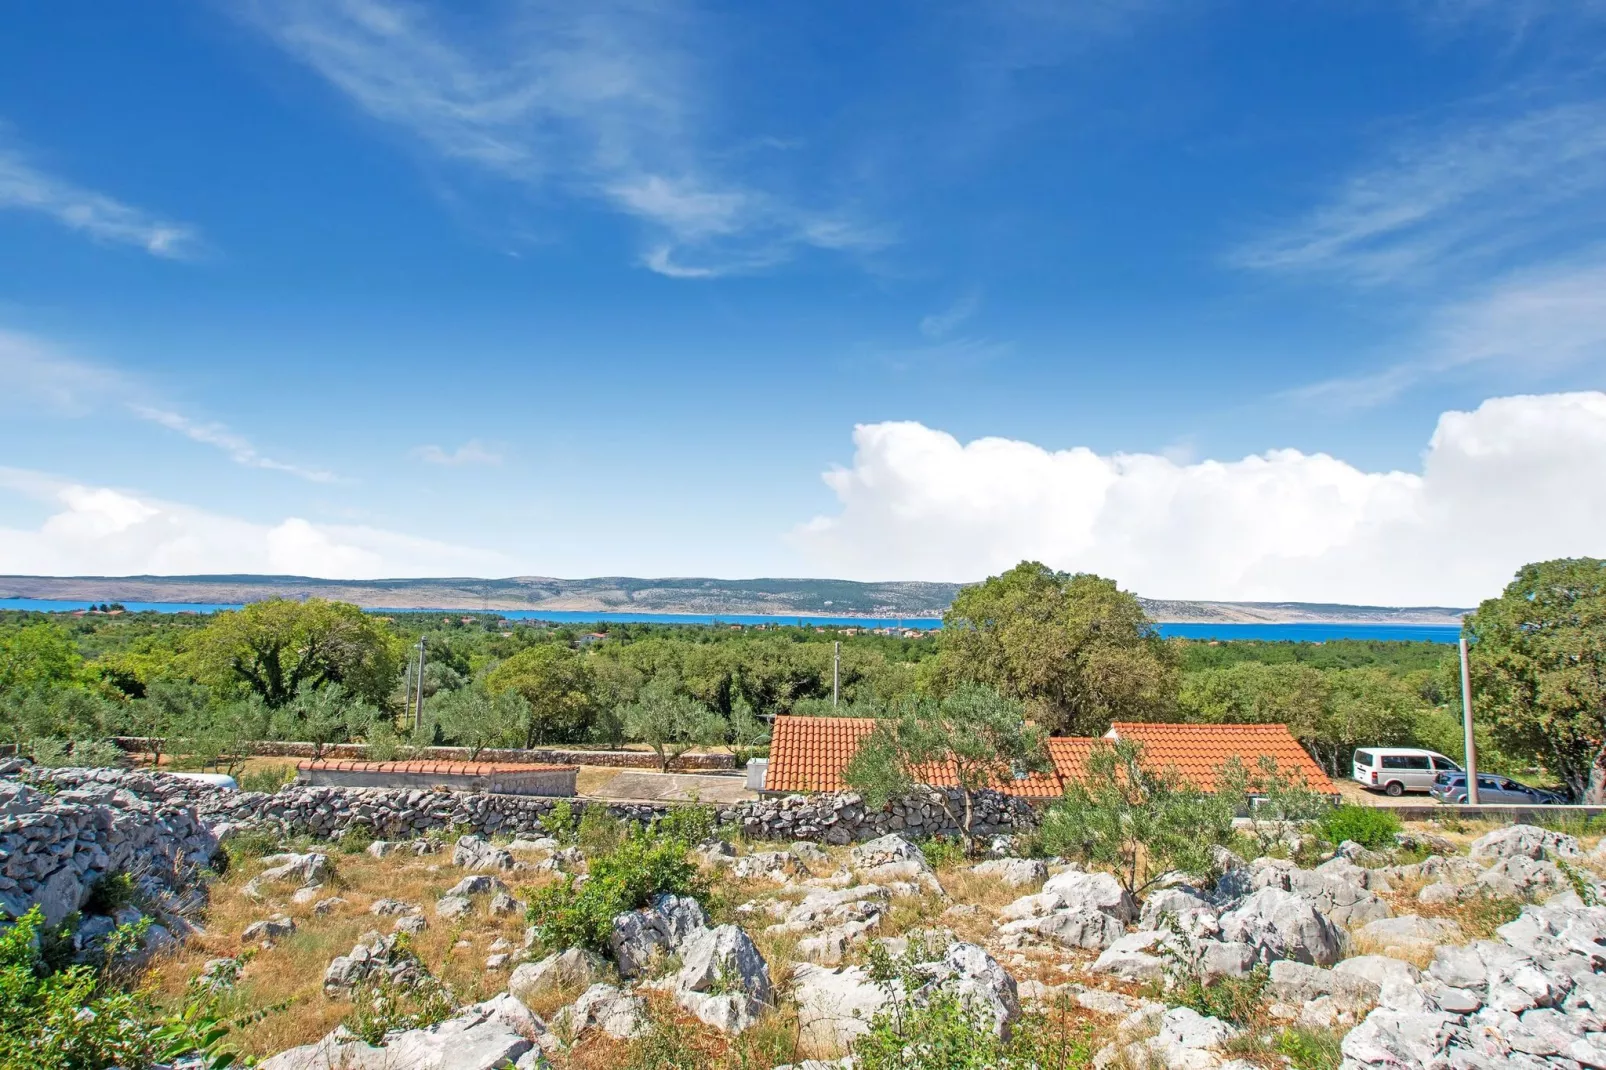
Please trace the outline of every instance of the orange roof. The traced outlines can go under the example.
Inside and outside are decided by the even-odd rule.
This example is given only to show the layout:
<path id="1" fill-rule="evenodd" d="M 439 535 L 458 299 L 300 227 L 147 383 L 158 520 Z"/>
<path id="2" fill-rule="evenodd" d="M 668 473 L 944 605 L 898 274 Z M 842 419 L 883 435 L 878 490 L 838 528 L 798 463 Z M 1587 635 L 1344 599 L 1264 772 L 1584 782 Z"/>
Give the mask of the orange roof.
<path id="1" fill-rule="evenodd" d="M 765 778 L 765 789 L 773 791 L 839 791 L 845 789 L 840 773 L 856 751 L 862 739 L 874 729 L 875 720 L 868 718 L 803 717 L 786 715 L 774 718 L 769 762 Z"/>
<path id="2" fill-rule="evenodd" d="M 1281 771 L 1302 773 L 1310 789 L 1329 795 L 1337 789 L 1283 725 L 1195 725 L 1116 722 L 1110 733 L 1143 743 L 1145 765 L 1155 769 L 1174 768 L 1183 780 L 1209 790 L 1215 787 L 1215 772 L 1231 757 L 1237 756 L 1253 775 L 1262 754 L 1273 757 Z M 797 792 L 845 790 L 841 774 L 862 741 L 874 728 L 874 719 L 782 716 L 775 719 L 764 788 L 768 791 Z M 1052 737 L 1046 742 L 1054 771 L 1000 783 L 1000 791 L 1028 798 L 1056 798 L 1062 793 L 1065 781 L 1085 779 L 1089 754 L 1103 740 L 1087 737 Z M 924 781 L 937 787 L 955 782 L 945 769 L 932 768 Z"/>
<path id="3" fill-rule="evenodd" d="M 297 768 L 301 771 L 315 770 L 436 775 L 483 776 L 505 773 L 556 771 L 578 771 L 578 766 L 570 765 L 482 762 L 464 762 L 423 760 L 401 761 L 315 760 L 298 762 Z"/>
<path id="4" fill-rule="evenodd" d="M 1333 795 L 1337 790 L 1325 773 L 1283 724 L 1197 724 L 1114 722 L 1108 735 L 1142 743 L 1145 766 L 1156 769 L 1174 768 L 1183 780 L 1211 791 L 1215 786 L 1216 773 L 1230 758 L 1237 757 L 1251 776 L 1256 773 L 1261 756 L 1270 756 L 1283 774 L 1302 774 L 1310 790 Z"/>

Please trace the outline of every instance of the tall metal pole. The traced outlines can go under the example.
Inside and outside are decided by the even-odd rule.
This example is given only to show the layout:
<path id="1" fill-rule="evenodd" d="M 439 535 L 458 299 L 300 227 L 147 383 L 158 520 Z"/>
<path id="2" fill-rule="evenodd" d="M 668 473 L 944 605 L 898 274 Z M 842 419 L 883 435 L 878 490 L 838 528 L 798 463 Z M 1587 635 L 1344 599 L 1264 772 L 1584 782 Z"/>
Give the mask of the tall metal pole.
<path id="1" fill-rule="evenodd" d="M 412 673 L 412 662 L 410 654 L 406 660 L 404 672 L 404 720 L 409 723 L 413 722 L 412 707 L 413 692 Z"/>
<path id="2" fill-rule="evenodd" d="M 415 731 L 421 728 L 424 699 L 425 639 L 421 634 L 418 646 L 418 668 L 414 726 Z"/>
<path id="3" fill-rule="evenodd" d="M 1465 767 L 1468 787 L 1467 801 L 1469 805 L 1478 805 L 1477 767 L 1474 735 L 1472 701 L 1467 640 L 1464 636 L 1459 639 L 1459 646 L 1464 728 Z"/>
<path id="4" fill-rule="evenodd" d="M 837 707 L 839 700 L 840 656 L 840 641 L 835 641 L 833 655 L 833 708 Z"/>

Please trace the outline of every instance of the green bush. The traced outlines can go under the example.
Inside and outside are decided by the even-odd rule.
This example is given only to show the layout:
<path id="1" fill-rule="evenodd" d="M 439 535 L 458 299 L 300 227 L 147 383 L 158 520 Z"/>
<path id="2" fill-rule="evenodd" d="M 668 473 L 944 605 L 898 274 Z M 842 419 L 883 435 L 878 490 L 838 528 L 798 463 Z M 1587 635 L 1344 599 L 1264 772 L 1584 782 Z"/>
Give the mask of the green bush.
<path id="1" fill-rule="evenodd" d="M 926 861 L 934 869 L 963 862 L 966 857 L 963 843 L 957 840 L 939 837 L 931 837 L 920 842 L 919 846 Z"/>
<path id="2" fill-rule="evenodd" d="M 370 1045 L 384 1046 L 386 1034 L 395 1031 L 424 1028 L 437 1024 L 453 1016 L 456 1008 L 450 990 L 434 978 L 427 976 L 417 985 L 401 986 L 386 980 L 359 987 L 353 996 L 353 1009 L 342 1024 L 356 1036 Z"/>
<path id="3" fill-rule="evenodd" d="M 107 976 L 81 965 L 53 971 L 41 958 L 35 943 L 43 934 L 43 918 L 37 906 L 0 934 L 0 1066 L 10 1070 L 98 1070 L 110 1066 L 141 1068 L 187 1055 L 197 1055 L 204 1070 L 219 1070 L 232 1062 L 233 1056 L 221 1043 L 229 1029 L 218 1022 L 208 1003 L 193 996 L 176 1016 L 160 1014 L 146 993 L 120 991 Z"/>
<path id="4" fill-rule="evenodd" d="M 532 899 L 527 915 L 544 945 L 554 951 L 578 946 L 601 952 L 605 946 L 615 915 L 647 905 L 655 894 L 700 895 L 704 890 L 699 882 L 696 867 L 686 858 L 690 847 L 684 840 L 659 836 L 640 829 L 609 852 L 591 859 L 588 880 L 578 886 L 571 876 L 539 890 Z"/>
<path id="5" fill-rule="evenodd" d="M 577 829 L 576 840 L 583 853 L 589 858 L 604 855 L 618 848 L 628 836 L 629 828 L 626 823 L 608 813 L 603 805 L 592 805 L 586 807 Z"/>
<path id="6" fill-rule="evenodd" d="M 561 799 L 553 804 L 550 810 L 539 819 L 542 827 L 550 836 L 566 844 L 573 841 L 577 826 L 577 820 L 573 805 L 568 799 Z"/>
<path id="7" fill-rule="evenodd" d="M 372 829 L 366 825 L 354 823 L 349 825 L 337 841 L 338 849 L 345 854 L 359 854 L 365 851 L 375 840 Z"/>
<path id="8" fill-rule="evenodd" d="M 131 876 L 127 872 L 119 871 L 106 874 L 95 881 L 81 909 L 84 913 L 110 916 L 118 910 L 133 904 L 138 894 L 138 890 Z"/>
<path id="9" fill-rule="evenodd" d="M 1337 844 L 1346 841 L 1353 841 L 1371 849 L 1380 849 L 1394 846 L 1396 833 L 1400 832 L 1402 827 L 1398 817 L 1386 808 L 1355 805 L 1344 805 L 1330 810 L 1319 819 L 1316 826 L 1319 835 L 1330 843 Z"/>
<path id="10" fill-rule="evenodd" d="M 286 764 L 242 771 L 237 780 L 240 791 L 249 792 L 275 793 L 285 786 L 295 781 L 297 774 L 294 766 Z"/>
<path id="11" fill-rule="evenodd" d="M 34 739 L 29 745 L 30 754 L 35 764 L 41 767 L 62 768 L 121 768 L 126 762 L 126 755 L 116 744 L 108 740 L 87 739 L 65 740 L 54 738 Z"/>
<path id="12" fill-rule="evenodd" d="M 1008 1042 L 993 1034 L 992 1024 L 953 995 L 940 993 L 920 1007 L 897 1003 L 873 1017 L 869 1031 L 853 1043 L 854 1066 L 860 1070 L 1084 1070 L 1092 1065 L 1093 1041 L 1088 1023 L 1063 1013 L 1031 1013 L 1017 1022 Z"/>
<path id="13" fill-rule="evenodd" d="M 1341 1034 L 1328 1030 L 1295 1027 L 1284 1030 L 1274 1041 L 1274 1050 L 1288 1059 L 1291 1070 L 1338 1070 L 1342 1062 L 1341 1043 Z"/>
<path id="14" fill-rule="evenodd" d="M 651 826 L 653 834 L 678 839 L 687 844 L 695 846 L 713 837 L 717 824 L 717 812 L 713 807 L 705 804 L 694 804 L 672 808 L 654 820 Z"/>

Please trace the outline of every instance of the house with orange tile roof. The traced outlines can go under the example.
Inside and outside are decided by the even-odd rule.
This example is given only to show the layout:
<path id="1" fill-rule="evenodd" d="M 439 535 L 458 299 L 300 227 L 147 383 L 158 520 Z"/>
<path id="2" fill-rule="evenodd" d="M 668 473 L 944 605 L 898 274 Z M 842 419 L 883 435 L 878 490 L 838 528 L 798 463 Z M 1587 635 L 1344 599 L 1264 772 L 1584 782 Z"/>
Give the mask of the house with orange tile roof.
<path id="1" fill-rule="evenodd" d="M 1052 737 L 1046 742 L 1053 771 L 999 782 L 1002 792 L 1030 799 L 1054 799 L 1062 795 L 1066 782 L 1086 778 L 1088 755 L 1102 742 L 1128 738 L 1142 744 L 1145 765 L 1156 770 L 1174 769 L 1183 781 L 1213 792 L 1219 771 L 1231 758 L 1237 758 L 1248 772 L 1255 773 L 1263 756 L 1273 759 L 1282 773 L 1302 776 L 1311 789 L 1326 795 L 1337 794 L 1333 783 L 1283 724 L 1217 725 L 1115 722 L 1104 737 Z M 841 773 L 876 723 L 873 719 L 783 716 L 775 718 L 763 789 L 767 793 L 828 792 L 846 790 Z M 933 786 L 953 786 L 953 776 L 935 767 L 923 779 Z"/>

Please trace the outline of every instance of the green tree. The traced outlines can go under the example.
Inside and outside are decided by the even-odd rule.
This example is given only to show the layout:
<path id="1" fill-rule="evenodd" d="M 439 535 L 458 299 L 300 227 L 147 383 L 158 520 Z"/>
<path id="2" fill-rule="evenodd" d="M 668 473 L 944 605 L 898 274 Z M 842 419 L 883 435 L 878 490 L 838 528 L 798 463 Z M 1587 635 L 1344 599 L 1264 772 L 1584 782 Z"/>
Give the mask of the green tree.
<path id="1" fill-rule="evenodd" d="M 211 697 L 206 688 L 182 681 L 157 680 L 144 687 L 144 697 L 127 703 L 123 723 L 130 735 L 146 738 L 153 765 L 159 766 L 167 738 L 173 733 L 194 722 L 205 713 L 211 704 Z"/>
<path id="2" fill-rule="evenodd" d="M 1156 720 L 1173 709 L 1177 684 L 1176 659 L 1143 611 L 1136 597 L 1097 575 L 1058 573 L 1036 562 L 1024 562 L 1009 571 L 962 590 L 944 617 L 937 674 L 944 687 L 955 681 L 981 682 L 1023 702 L 1030 717 L 1055 732 L 1100 735 L 1114 719 Z"/>
<path id="3" fill-rule="evenodd" d="M 1606 803 L 1606 561 L 1590 558 L 1553 560 L 1524 566 L 1499 597 L 1484 601 L 1464 622 L 1464 632 L 1474 643 L 1470 657 L 1475 686 L 1475 707 L 1480 717 L 1492 718 L 1495 742 L 1509 754 L 1535 757 L 1588 805 Z"/>
<path id="4" fill-rule="evenodd" d="M 524 729 L 529 717 L 528 703 L 518 691 L 507 690 L 493 696 L 476 687 L 466 687 L 440 695 L 428 710 L 450 743 L 470 750 L 470 760 L 477 760 L 483 749 L 519 745 L 523 740 Z"/>
<path id="5" fill-rule="evenodd" d="M 76 680 L 82 661 L 69 635 L 54 623 L 44 621 L 17 628 L 0 630 L 0 692 L 43 685 L 72 683 Z"/>
<path id="6" fill-rule="evenodd" d="M 322 758 L 324 748 L 332 744 L 349 742 L 354 728 L 360 730 L 372 722 L 375 710 L 339 684 L 317 685 L 304 681 L 289 702 L 274 711 L 272 725 L 273 734 L 282 739 L 309 742 L 314 745 L 314 759 Z"/>
<path id="7" fill-rule="evenodd" d="M 509 691 L 518 692 L 528 705 L 523 734 L 524 746 L 530 747 L 547 742 L 575 742 L 585 739 L 596 707 L 593 691 L 593 677 L 585 657 L 567 648 L 550 643 L 542 643 L 519 652 L 496 667 L 486 677 L 486 688 L 493 696 Z"/>
<path id="8" fill-rule="evenodd" d="M 767 724 L 755 714 L 751 705 L 744 696 L 738 694 L 733 697 L 729 723 L 729 740 L 732 752 L 739 765 L 744 766 L 768 746 L 771 738 L 771 732 Z"/>
<path id="9" fill-rule="evenodd" d="M 843 770 L 844 781 L 876 808 L 909 792 L 915 785 L 936 779 L 957 789 L 957 801 L 940 792 L 941 804 L 950 821 L 960 830 L 967 852 L 974 849 L 973 817 L 975 793 L 1051 767 L 1042 730 L 1026 721 L 1022 705 L 989 687 L 967 684 L 940 700 L 907 700 L 901 703 L 897 715 L 880 720 Z"/>
<path id="10" fill-rule="evenodd" d="M 1155 770 L 1144 764 L 1141 745 L 1129 739 L 1098 743 L 1087 758 L 1085 778 L 1067 783 L 1065 794 L 1044 813 L 1039 830 L 1040 843 L 1049 853 L 1109 868 L 1127 891 L 1136 894 L 1169 871 L 1178 870 L 1203 875 L 1212 867 L 1211 848 L 1231 842 L 1234 819 L 1241 798 L 1225 791 L 1210 795 L 1180 779 L 1174 769 Z"/>
<path id="11" fill-rule="evenodd" d="M 727 728 L 726 721 L 703 704 L 680 690 L 675 677 L 665 675 L 654 679 L 642 688 L 637 699 L 622 711 L 626 738 L 649 745 L 658 758 L 661 771 L 667 772 L 671 763 L 695 746 L 716 744 L 724 741 Z"/>
<path id="12" fill-rule="evenodd" d="M 241 610 L 221 613 L 195 638 L 194 653 L 200 677 L 228 690 L 242 685 L 274 709 L 288 704 L 303 685 L 338 684 L 370 705 L 383 705 L 389 700 L 403 662 L 403 642 L 387 631 L 382 621 L 349 604 L 312 599 L 301 602 L 282 598 L 250 604 Z"/>

